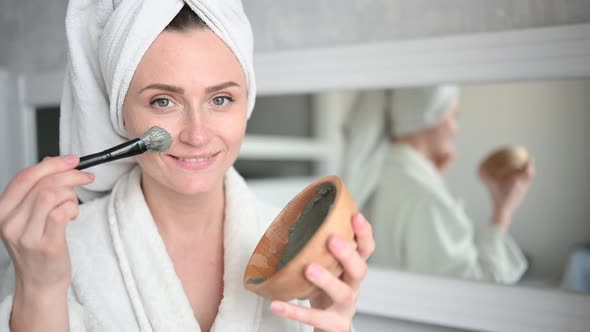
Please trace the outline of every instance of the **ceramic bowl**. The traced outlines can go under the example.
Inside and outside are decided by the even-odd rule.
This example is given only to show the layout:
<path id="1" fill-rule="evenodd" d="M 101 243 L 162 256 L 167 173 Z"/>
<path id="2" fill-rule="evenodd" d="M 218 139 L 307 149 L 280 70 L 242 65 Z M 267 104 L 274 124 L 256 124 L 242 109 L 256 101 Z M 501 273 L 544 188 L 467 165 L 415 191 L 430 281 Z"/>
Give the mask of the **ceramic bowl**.
<path id="1" fill-rule="evenodd" d="M 515 145 L 513 146 L 508 146 L 500 148 L 492 152 L 486 157 L 483 160 L 480 165 L 482 171 L 492 177 L 498 179 L 504 179 L 525 170 L 529 161 L 529 153 L 523 146 Z"/>
<path id="2" fill-rule="evenodd" d="M 357 212 L 357 207 L 351 195 L 340 178 L 336 176 L 329 176 L 318 179 L 293 198 L 284 208 L 274 220 L 264 234 L 251 256 L 244 275 L 244 287 L 268 299 L 288 301 L 295 299 L 306 300 L 319 290 L 304 277 L 304 268 L 311 263 L 318 263 L 338 277 L 343 271 L 339 263 L 328 250 L 327 241 L 330 235 L 337 235 L 344 239 L 353 241 L 354 237 L 351 221 L 352 215 Z"/>

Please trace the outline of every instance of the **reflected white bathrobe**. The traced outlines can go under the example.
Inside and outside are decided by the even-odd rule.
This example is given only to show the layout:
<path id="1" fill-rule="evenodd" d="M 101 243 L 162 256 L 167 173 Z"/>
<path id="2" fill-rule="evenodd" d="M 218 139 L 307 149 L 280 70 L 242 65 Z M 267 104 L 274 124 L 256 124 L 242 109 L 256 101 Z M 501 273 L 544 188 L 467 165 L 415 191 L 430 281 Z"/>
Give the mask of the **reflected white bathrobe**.
<path id="1" fill-rule="evenodd" d="M 369 212 L 377 247 L 370 261 L 375 264 L 396 269 L 428 274 L 512 283 L 517 282 L 527 268 L 526 259 L 519 248 L 509 235 L 490 225 L 482 229 L 476 238 L 474 231 L 474 226 L 465 213 L 462 206 L 449 193 L 442 178 L 436 170 L 433 164 L 409 146 L 402 144 L 391 144 L 385 158 L 380 185 L 373 198 Z"/>
<path id="2" fill-rule="evenodd" d="M 137 167 L 128 174 L 119 179 L 111 194 L 81 206 L 79 218 L 68 225 L 67 236 L 72 264 L 73 279 L 69 296 L 70 331 L 153 331 L 157 332 L 186 331 L 201 331 L 198 323 L 148 208 L 140 187 L 141 169 Z M 270 311 L 270 302 L 244 289 L 242 280 L 246 265 L 258 241 L 279 211 L 260 202 L 248 188 L 242 177 L 232 168 L 225 176 L 226 209 L 224 231 L 224 284 L 223 297 L 218 313 L 211 331 L 312 331 L 311 327 L 281 318 Z M 9 322 L 14 284 L 14 270 L 12 266 L 7 270 L 1 272 L 0 332 L 9 331 Z"/>

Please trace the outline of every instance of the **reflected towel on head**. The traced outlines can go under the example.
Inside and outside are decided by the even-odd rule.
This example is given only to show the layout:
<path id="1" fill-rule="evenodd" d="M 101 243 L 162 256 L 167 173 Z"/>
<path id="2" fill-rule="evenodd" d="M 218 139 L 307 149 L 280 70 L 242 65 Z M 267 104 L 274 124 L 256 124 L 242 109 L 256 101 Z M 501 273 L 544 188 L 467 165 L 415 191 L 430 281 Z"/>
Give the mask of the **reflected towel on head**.
<path id="1" fill-rule="evenodd" d="M 124 100 L 133 75 L 141 59 L 157 36 L 162 32 L 186 3 L 233 52 L 243 68 L 248 86 L 248 119 L 253 109 L 256 92 L 253 64 L 253 39 L 250 25 L 239 0 L 70 0 L 66 17 L 66 31 L 68 46 L 68 61 L 61 104 L 60 131 L 60 149 L 62 154 L 88 155 L 122 143 L 129 139 L 125 132 L 122 113 Z M 133 168 L 134 160 L 128 158 L 97 166 L 92 170 L 96 175 L 95 182 L 78 190 L 79 197 L 84 201 L 98 197 L 110 191 L 118 177 Z"/>
<path id="2" fill-rule="evenodd" d="M 446 113 L 452 110 L 454 105 L 458 103 L 459 93 L 458 87 L 450 85 L 442 85 L 442 86 L 418 88 L 410 88 L 395 90 L 392 100 L 390 110 L 390 135 L 393 137 L 399 137 L 418 132 L 436 125 L 440 122 Z"/>

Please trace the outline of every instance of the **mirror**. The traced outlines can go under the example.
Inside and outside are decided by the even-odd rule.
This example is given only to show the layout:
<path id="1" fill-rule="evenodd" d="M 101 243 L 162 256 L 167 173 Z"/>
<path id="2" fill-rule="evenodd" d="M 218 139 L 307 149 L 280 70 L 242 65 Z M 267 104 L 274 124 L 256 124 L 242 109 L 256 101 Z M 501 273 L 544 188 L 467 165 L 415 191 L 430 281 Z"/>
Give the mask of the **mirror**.
<path id="1" fill-rule="evenodd" d="M 536 174 L 528 193 L 522 204 L 515 212 L 509 232 L 529 259 L 529 268 L 516 284 L 526 286 L 537 286 L 547 288 L 557 288 L 566 287 L 570 290 L 588 290 L 589 276 L 585 276 L 585 282 L 573 281 L 583 272 L 581 263 L 590 266 L 589 253 L 584 246 L 590 243 L 590 199 L 587 195 L 590 185 L 587 174 L 590 163 L 590 149 L 586 146 L 590 139 L 590 81 L 584 80 L 574 81 L 547 81 L 463 86 L 461 90 L 461 101 L 460 132 L 456 139 L 457 153 L 456 163 L 449 169 L 447 181 L 452 191 L 465 199 L 467 213 L 479 229 L 490 220 L 491 206 L 487 193 L 477 178 L 475 168 L 483 156 L 498 146 L 509 144 L 522 144 L 528 149 L 534 161 Z M 586 255 L 585 261 L 578 259 L 579 255 Z"/>
<path id="2" fill-rule="evenodd" d="M 464 237 L 473 241 L 469 253 L 455 253 L 459 255 L 483 255 L 476 248 L 475 236 L 490 223 L 492 208 L 488 192 L 477 176 L 477 167 L 484 156 L 499 147 L 511 144 L 524 145 L 534 160 L 536 175 L 520 207 L 516 209 L 507 233 L 526 258 L 527 270 L 517 273 L 516 280 L 500 282 L 526 287 L 585 291 L 584 284 L 574 280 L 577 272 L 582 272 L 580 262 L 590 240 L 590 202 L 586 193 L 590 191 L 590 182 L 587 178 L 587 170 L 590 163 L 590 150 L 586 145 L 590 140 L 590 80 L 552 80 L 481 84 L 461 84 L 459 98 L 460 110 L 458 118 L 459 131 L 454 140 L 456 155 L 444 177 L 448 191 L 454 197 L 462 198 L 467 219 L 473 226 L 474 234 Z M 248 129 L 250 137 L 267 137 L 260 145 L 284 147 L 284 156 L 269 160 L 252 153 L 247 143 L 237 166 L 257 192 L 278 206 L 282 206 L 315 177 L 335 173 L 341 176 L 347 167 L 342 164 L 342 155 L 347 150 L 346 141 L 342 136 L 343 126 L 357 91 L 348 91 L 260 97 Z M 384 243 L 389 236 L 381 236 L 384 231 L 380 228 L 378 247 L 384 250 L 399 250 L 400 246 Z M 492 278 L 455 275 L 453 277 L 490 282 Z M 310 149 L 316 148 L 320 153 L 298 149 L 299 144 L 310 144 Z M 277 122 L 289 133 L 285 136 L 276 132 Z M 449 276 L 432 271 L 417 271 L 425 274 Z M 371 213 L 365 205 L 363 212 L 371 219 Z M 384 267 L 384 263 L 372 262 L 376 266 Z M 420 235 L 414 240 L 420 243 Z"/>
<path id="3" fill-rule="evenodd" d="M 332 91 L 367 90 L 414 86 L 425 86 L 454 81 L 462 85 L 496 82 L 538 81 L 590 78 L 590 50 L 585 46 L 590 36 L 590 25 L 577 25 L 459 36 L 452 36 L 381 43 L 362 43 L 327 48 L 258 54 L 256 60 L 257 76 L 260 100 L 279 95 L 310 94 L 309 98 L 330 101 Z M 579 293 L 558 291 L 552 288 L 506 286 L 502 284 L 439 277 L 382 269 L 371 266 L 359 301 L 358 312 L 369 315 L 414 321 L 478 331 L 537 331 L 541 330 L 584 331 L 590 323 L 587 313 L 590 306 L 590 297 Z M 315 134 L 316 139 L 295 140 L 289 151 L 303 158 L 316 161 L 317 167 L 329 171 L 334 170 L 335 158 L 341 148 L 332 132 Z M 275 187 L 296 193 L 297 181 L 269 181 L 264 189 Z M 330 114 L 313 123 L 340 119 L 330 108 L 322 107 Z M 286 145 L 274 142 L 265 145 L 279 153 L 286 150 Z M 254 158 L 255 151 L 244 145 L 244 154 Z M 271 198 L 283 198 L 278 195 L 265 195 Z"/>

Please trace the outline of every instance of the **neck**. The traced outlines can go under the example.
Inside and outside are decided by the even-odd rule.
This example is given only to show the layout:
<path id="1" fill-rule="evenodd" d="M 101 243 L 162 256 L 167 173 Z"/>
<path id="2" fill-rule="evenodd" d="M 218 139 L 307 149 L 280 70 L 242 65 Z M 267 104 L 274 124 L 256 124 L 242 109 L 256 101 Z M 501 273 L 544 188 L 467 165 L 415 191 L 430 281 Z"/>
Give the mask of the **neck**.
<path id="1" fill-rule="evenodd" d="M 162 186 L 157 185 L 152 179 L 147 178 L 144 173 L 142 177 L 142 188 L 148 207 L 149 207 L 159 231 L 165 238 L 171 235 L 176 238 L 201 236 L 219 232 L 223 229 L 225 199 L 223 179 L 215 189 L 209 192 L 189 196 L 178 193 Z"/>

